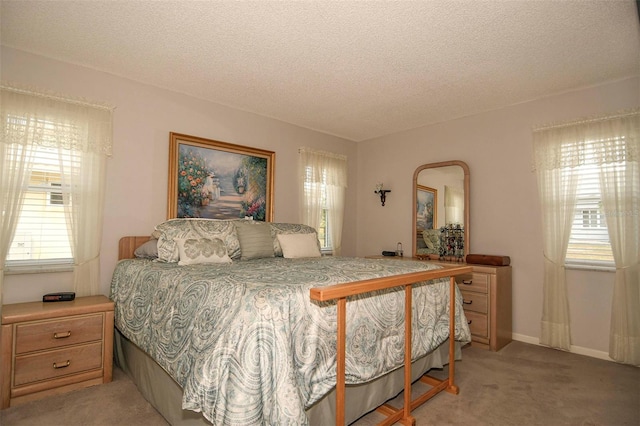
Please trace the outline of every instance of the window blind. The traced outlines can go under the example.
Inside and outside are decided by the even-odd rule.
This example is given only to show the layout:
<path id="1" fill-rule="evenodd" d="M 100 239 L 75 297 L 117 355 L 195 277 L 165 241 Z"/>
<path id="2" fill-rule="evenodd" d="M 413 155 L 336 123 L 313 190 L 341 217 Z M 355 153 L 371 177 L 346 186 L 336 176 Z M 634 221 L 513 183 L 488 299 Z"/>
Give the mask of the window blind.
<path id="1" fill-rule="evenodd" d="M 602 168 L 607 167 L 624 168 L 624 161 L 601 164 L 596 160 L 602 156 L 596 153 L 601 141 L 592 141 L 580 146 L 580 165 L 567 169 L 566 173 L 577 173 L 578 177 L 575 213 L 566 258 L 567 265 L 588 265 L 610 267 L 614 265 L 614 261 L 607 228 L 606 216 L 602 203 L 602 195 L 599 175 Z M 567 155 L 575 155 L 576 146 L 567 146 Z M 623 138 L 619 138 L 620 142 L 624 143 Z M 607 142 L 612 142 L 611 138 Z"/>
<path id="2" fill-rule="evenodd" d="M 303 186 L 304 189 L 305 203 L 320 206 L 320 223 L 316 228 L 322 251 L 331 251 L 331 245 L 329 227 L 327 201 L 327 189 L 326 185 L 327 175 L 326 170 L 320 170 L 320 182 L 314 180 L 314 176 L 318 178 L 317 169 L 314 174 L 313 167 L 307 166 L 305 169 L 305 178 Z"/>
<path id="3" fill-rule="evenodd" d="M 13 239 L 6 259 L 8 267 L 41 264 L 45 265 L 55 263 L 73 263 L 72 254 L 64 206 L 71 207 L 71 199 L 68 185 L 63 184 L 63 174 L 64 167 L 68 170 L 69 164 L 80 160 L 70 150 L 65 150 L 64 155 L 56 148 L 51 148 L 39 145 L 28 148 L 14 145 L 9 149 L 17 150 L 30 149 L 28 165 L 29 173 L 27 190 L 24 196 L 19 217 Z"/>

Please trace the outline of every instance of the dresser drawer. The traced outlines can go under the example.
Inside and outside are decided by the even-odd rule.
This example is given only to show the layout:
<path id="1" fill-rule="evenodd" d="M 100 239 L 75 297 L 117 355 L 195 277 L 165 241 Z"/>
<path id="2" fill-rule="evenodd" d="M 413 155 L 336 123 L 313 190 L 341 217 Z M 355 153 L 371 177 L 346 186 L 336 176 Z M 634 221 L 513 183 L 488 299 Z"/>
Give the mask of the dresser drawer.
<path id="1" fill-rule="evenodd" d="M 47 321 L 20 324 L 16 326 L 16 346 L 15 350 L 16 354 L 21 354 L 34 351 L 50 349 L 87 342 L 101 340 L 103 331 L 103 318 L 102 314 L 91 315 L 72 317 Z"/>
<path id="2" fill-rule="evenodd" d="M 463 298 L 463 307 L 465 311 L 472 311 L 480 313 L 487 314 L 488 312 L 488 297 L 486 293 L 477 293 L 465 291 L 461 291 Z"/>
<path id="3" fill-rule="evenodd" d="M 489 274 L 475 273 L 469 274 L 460 275 L 455 279 L 461 291 L 462 290 L 469 290 L 473 291 L 486 293 L 488 292 L 489 278 Z"/>
<path id="4" fill-rule="evenodd" d="M 76 346 L 15 357 L 14 378 L 14 386 L 19 386 L 34 382 L 46 380 L 62 376 L 90 370 L 102 368 L 102 341 L 88 344 Z"/>
<path id="5" fill-rule="evenodd" d="M 465 315 L 469 323 L 469 327 L 472 335 L 487 338 L 489 337 L 488 332 L 488 315 L 465 310 Z"/>

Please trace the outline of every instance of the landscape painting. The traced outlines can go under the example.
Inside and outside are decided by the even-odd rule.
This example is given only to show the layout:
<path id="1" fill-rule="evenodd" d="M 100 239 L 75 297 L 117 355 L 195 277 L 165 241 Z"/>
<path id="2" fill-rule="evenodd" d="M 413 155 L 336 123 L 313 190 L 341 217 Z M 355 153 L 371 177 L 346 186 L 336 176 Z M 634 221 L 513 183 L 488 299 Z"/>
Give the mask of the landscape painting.
<path id="1" fill-rule="evenodd" d="M 273 166 L 275 158 L 275 152 L 174 133 L 170 133 L 168 208 L 168 218 L 189 218 L 238 219 L 250 217 L 260 221 L 271 221 L 273 213 Z"/>

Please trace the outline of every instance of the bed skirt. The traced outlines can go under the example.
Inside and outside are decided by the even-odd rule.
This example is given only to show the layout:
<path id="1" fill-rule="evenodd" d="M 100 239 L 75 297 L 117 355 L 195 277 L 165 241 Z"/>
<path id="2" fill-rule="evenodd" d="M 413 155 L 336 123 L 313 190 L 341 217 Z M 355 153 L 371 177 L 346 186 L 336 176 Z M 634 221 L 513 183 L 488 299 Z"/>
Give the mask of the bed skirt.
<path id="1" fill-rule="evenodd" d="M 114 346 L 114 356 L 116 364 L 131 378 L 147 401 L 173 426 L 184 425 L 211 425 L 200 413 L 182 409 L 182 389 L 155 361 L 115 329 Z M 404 367 L 365 384 L 346 386 L 346 408 L 345 419 L 347 423 L 351 423 L 400 393 L 404 385 Z M 441 368 L 448 363 L 448 339 L 431 353 L 413 362 L 412 371 L 412 380 L 415 381 L 431 368 Z M 306 411 L 311 425 L 335 424 L 335 389 Z M 461 359 L 461 345 L 456 341 L 455 352 L 455 359 Z"/>

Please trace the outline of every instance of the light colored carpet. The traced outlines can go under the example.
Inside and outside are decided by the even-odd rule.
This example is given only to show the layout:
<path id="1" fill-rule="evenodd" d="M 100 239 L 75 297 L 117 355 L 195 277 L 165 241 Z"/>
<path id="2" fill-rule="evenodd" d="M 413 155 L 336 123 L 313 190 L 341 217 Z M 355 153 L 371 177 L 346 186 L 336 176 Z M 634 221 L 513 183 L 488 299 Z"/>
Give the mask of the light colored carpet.
<path id="1" fill-rule="evenodd" d="M 456 364 L 456 383 L 460 388 L 460 395 L 441 393 L 413 412 L 417 425 L 629 425 L 640 426 L 640 369 L 633 367 L 513 341 L 499 352 L 495 353 L 472 347 L 463 348 L 463 360 Z M 128 377 L 120 369 L 114 368 L 114 382 L 8 408 L 0 412 L 0 423 L 4 426 L 48 425 L 52 426 L 167 425 L 164 419 L 144 400 Z M 374 424 L 382 418 L 374 411 L 356 422 L 354 426 L 366 426 Z M 447 369 L 431 373 L 442 378 L 446 377 Z M 393 402 L 403 400 L 401 395 Z"/>

